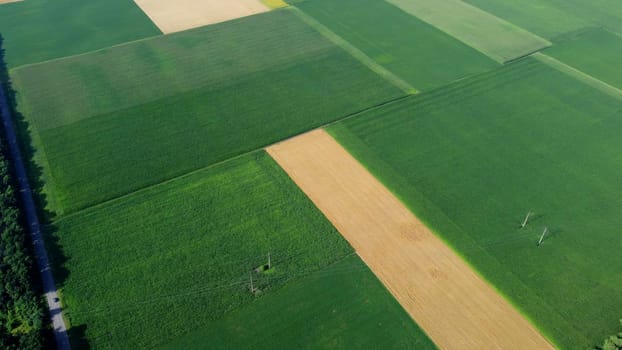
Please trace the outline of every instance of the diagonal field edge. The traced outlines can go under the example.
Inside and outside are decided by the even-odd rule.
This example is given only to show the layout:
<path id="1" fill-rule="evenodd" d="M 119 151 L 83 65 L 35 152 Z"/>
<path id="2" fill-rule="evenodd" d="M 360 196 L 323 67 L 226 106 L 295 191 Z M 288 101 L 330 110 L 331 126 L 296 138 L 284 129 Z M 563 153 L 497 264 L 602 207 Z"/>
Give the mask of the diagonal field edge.
<path id="1" fill-rule="evenodd" d="M 416 17 L 462 42 L 498 62 L 504 64 L 534 52 L 539 51 L 552 45 L 550 41 L 539 36 L 527 30 L 479 8 L 460 0 L 386 0 L 386 1 L 407 13 Z M 462 10 L 458 15 L 439 17 L 439 13 L 448 13 L 458 10 Z M 516 51 L 518 46 L 521 51 Z M 494 41 L 486 41 L 487 38 Z"/>
<path id="2" fill-rule="evenodd" d="M 553 345 L 521 314 L 484 279 L 405 207 L 402 202 L 329 135 L 323 130 L 317 130 L 270 147 L 267 151 L 355 249 L 358 254 L 411 316 L 441 349 L 554 349 Z"/>
<path id="3" fill-rule="evenodd" d="M 330 41 L 344 50 L 360 62 L 371 70 L 396 86 L 405 92 L 413 95 L 419 91 L 411 85 L 388 70 L 377 63 L 363 52 L 352 45 L 347 41 L 313 18 L 309 16 L 302 11 L 295 7 L 291 6 L 286 9 L 293 12 L 303 21 L 321 34 Z"/>
<path id="4" fill-rule="evenodd" d="M 57 223 L 65 219 L 72 217 L 89 210 L 96 208 L 100 208 L 111 203 L 113 203 L 149 190 L 156 187 L 163 186 L 167 184 L 206 170 L 236 159 L 241 158 L 250 154 L 261 151 L 273 144 L 282 142 L 294 138 L 311 131 L 311 130 L 306 130 L 273 143 L 262 146 L 223 160 L 191 171 L 157 183 L 140 188 L 135 190 L 86 207 L 68 214 L 59 216 L 53 219 L 51 223 Z M 403 100 L 420 95 L 404 95 L 394 99 L 360 110 L 344 116 L 338 119 L 320 126 L 312 130 L 321 129 L 356 117 L 364 113 L 398 103 Z"/>
<path id="5" fill-rule="evenodd" d="M 619 89 L 605 82 L 579 70 L 543 53 L 538 52 L 531 55 L 539 61 L 563 73 L 575 78 L 580 81 L 610 96 L 622 101 L 622 90 Z"/>

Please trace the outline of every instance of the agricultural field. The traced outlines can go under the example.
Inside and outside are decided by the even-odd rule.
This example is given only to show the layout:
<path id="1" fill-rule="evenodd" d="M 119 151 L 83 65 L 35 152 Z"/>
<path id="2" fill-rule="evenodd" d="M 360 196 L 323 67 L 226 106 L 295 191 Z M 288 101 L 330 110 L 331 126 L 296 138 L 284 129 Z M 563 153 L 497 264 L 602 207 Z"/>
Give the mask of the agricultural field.
<path id="1" fill-rule="evenodd" d="M 622 5 L 619 1 L 611 0 L 599 0 L 587 2 L 580 0 L 524 0 L 520 2 L 508 0 L 465 0 L 470 4 L 475 6 L 556 43 L 565 40 L 567 35 L 573 37 L 576 33 L 591 28 L 605 28 L 622 36 Z M 599 46 L 599 50 L 607 47 Z"/>
<path id="2" fill-rule="evenodd" d="M 622 219 L 617 213 L 622 209 L 619 175 L 622 171 L 622 141 L 619 136 L 622 120 L 620 101 L 533 58 L 528 58 L 479 76 L 400 101 L 332 126 L 329 130 L 345 147 L 407 204 L 412 211 L 471 264 L 537 326 L 557 346 L 568 349 L 589 348 L 617 331 L 622 303 L 622 261 L 618 258 L 622 243 L 618 238 Z M 521 223 L 529 210 L 534 213 L 527 226 L 521 229 Z M 546 226 L 549 233 L 538 247 L 538 242 Z"/>
<path id="3" fill-rule="evenodd" d="M 0 33 L 5 41 L 3 46 L 6 51 L 6 64 L 10 67 L 14 67 L 82 53 L 130 41 L 162 34 L 133 1 L 123 0 L 90 1 L 76 0 L 28 0 L 0 5 Z"/>
<path id="4" fill-rule="evenodd" d="M 478 275 L 454 252 L 419 220 L 381 183 L 324 130 L 315 130 L 266 148 L 269 154 L 338 230 L 409 314 L 441 349 L 514 349 L 529 349 L 554 350 L 553 346 L 518 312 Z"/>
<path id="5" fill-rule="evenodd" d="M 55 275 L 63 278 L 61 285 L 67 318 L 72 324 L 70 334 L 75 346 L 79 347 L 86 342 L 94 348 L 135 349 L 164 345 L 192 331 L 209 332 L 216 329 L 232 332 L 242 332 L 240 341 L 252 335 L 243 333 L 270 329 L 265 327 L 279 325 L 273 331 L 284 332 L 304 322 L 308 336 L 316 334 L 323 336 L 305 338 L 310 349 L 320 345 L 348 348 L 346 340 L 357 337 L 406 349 L 413 344 L 425 344 L 427 348 L 433 348 L 427 339 L 357 257 L 347 243 L 278 166 L 263 152 L 256 152 L 63 218 L 53 222 L 53 240 L 63 251 L 52 249 L 56 263 Z M 249 318 L 230 329 L 229 320 L 251 312 L 255 318 L 261 315 L 274 319 Z M 290 336 L 270 341 L 281 348 L 290 348 L 297 340 Z M 251 271 L 268 263 L 268 253 L 273 267 L 258 273 Z M 250 293 L 250 274 L 261 296 Z M 221 347 L 228 343 L 227 334 L 219 331 Z M 323 330 L 332 323 L 339 326 L 331 333 Z M 298 324 L 289 321 L 299 317 Z M 325 312 L 316 312 L 316 306 Z"/>
<path id="6" fill-rule="evenodd" d="M 622 137 L 622 1 L 616 0 L 163 0 L 0 0 L 0 80 L 16 127 L 38 208 L 28 205 L 25 226 L 37 229 L 35 210 L 39 213 L 58 291 L 49 277 L 44 291 L 56 320 L 66 320 L 74 349 L 410 349 L 461 348 L 590 349 L 618 331 L 622 308 L 622 215 Z M 15 332 L 40 329 L 19 323 L 21 303 L 0 312 L 0 321 L 13 338 L 48 344 L 38 333 L 23 337 Z M 16 210 L 10 219 L 12 232 L 21 232 Z M 0 276 L 10 266 L 0 263 Z"/>
<path id="7" fill-rule="evenodd" d="M 178 349 L 278 349 L 285 348 L 308 349 L 363 349 L 367 348 L 386 349 L 411 349 L 424 350 L 437 348 L 414 326 L 412 321 L 357 256 L 351 255 L 339 262 L 297 281 L 292 282 L 276 292 L 261 298 L 239 311 L 233 312 L 218 322 L 211 324 L 199 331 L 190 334 L 160 348 L 173 350 Z"/>
<path id="8" fill-rule="evenodd" d="M 537 35 L 550 40 L 554 40 L 558 37 L 565 34 L 575 32 L 584 28 L 594 26 L 589 21 L 576 15 L 569 13 L 554 5 L 551 1 L 539 0 L 522 0 L 518 2 L 514 0 L 464 0 L 468 3 L 485 11 L 525 29 Z"/>
<path id="9" fill-rule="evenodd" d="M 622 72 L 619 68 L 622 55 L 622 37 L 603 29 L 596 29 L 583 32 L 572 38 L 562 42 L 544 51 L 545 54 L 554 58 L 580 71 L 622 90 Z"/>
<path id="10" fill-rule="evenodd" d="M 29 125 L 31 136 L 38 150 L 37 161 L 44 168 L 48 209 L 58 214 L 68 213 L 195 170 L 316 127 L 405 94 L 303 22 L 293 10 L 284 9 L 181 33 L 154 38 L 75 57 L 17 69 L 11 72 L 14 89 L 18 91 L 18 109 Z"/>
<path id="11" fill-rule="evenodd" d="M 549 46 L 550 42 L 532 33 L 459 0 L 385 0 L 390 3 L 434 26 L 501 63 L 507 62 L 532 53 Z"/>
<path id="12" fill-rule="evenodd" d="M 496 67 L 497 63 L 474 49 L 383 0 L 308 0 L 306 1 L 290 1 L 295 6 L 362 51 L 369 57 L 388 70 L 408 82 L 418 90 L 424 91 L 470 75 L 481 73 Z M 382 21 L 377 18 L 387 19 Z"/>
<path id="13" fill-rule="evenodd" d="M 571 14 L 590 22 L 595 26 L 601 26 L 609 30 L 622 35 L 622 3 L 615 0 L 593 0 L 588 2 L 581 0 L 541 0 L 545 3 L 551 4 L 567 13 Z"/>

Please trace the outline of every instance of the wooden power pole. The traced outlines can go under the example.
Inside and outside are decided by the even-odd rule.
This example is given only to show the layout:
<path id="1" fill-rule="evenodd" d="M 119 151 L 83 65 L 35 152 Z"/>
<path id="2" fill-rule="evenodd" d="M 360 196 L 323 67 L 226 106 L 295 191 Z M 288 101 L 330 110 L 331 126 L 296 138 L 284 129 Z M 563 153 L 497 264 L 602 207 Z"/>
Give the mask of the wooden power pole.
<path id="1" fill-rule="evenodd" d="M 522 223 L 521 228 L 524 228 L 527 224 L 530 217 L 533 213 L 530 211 L 529 211 L 526 216 L 523 222 Z"/>

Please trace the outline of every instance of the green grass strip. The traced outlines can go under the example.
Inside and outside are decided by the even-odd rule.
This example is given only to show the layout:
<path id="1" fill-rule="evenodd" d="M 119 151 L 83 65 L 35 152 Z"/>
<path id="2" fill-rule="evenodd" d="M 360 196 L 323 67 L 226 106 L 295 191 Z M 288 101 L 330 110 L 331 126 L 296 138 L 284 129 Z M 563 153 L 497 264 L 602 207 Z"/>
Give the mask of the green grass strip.
<path id="1" fill-rule="evenodd" d="M 542 53 L 537 52 L 532 56 L 536 59 L 559 71 L 569 75 L 588 85 L 593 87 L 606 94 L 617 99 L 622 100 L 622 90 L 621 90 L 594 77 L 568 65 L 554 58 Z"/>
<path id="2" fill-rule="evenodd" d="M 288 8 L 300 17 L 299 18 L 322 34 L 325 37 L 335 44 L 339 46 L 351 55 L 373 71 L 398 87 L 407 93 L 414 94 L 418 92 L 414 87 L 394 74 L 377 63 L 363 52 L 357 48 L 353 46 L 348 42 L 319 22 L 298 9 L 294 7 Z"/>
<path id="3" fill-rule="evenodd" d="M 500 63 L 505 63 L 530 54 L 551 45 L 549 41 L 480 9 L 458 0 L 386 0 L 390 3 L 413 15 L 456 38 Z"/>

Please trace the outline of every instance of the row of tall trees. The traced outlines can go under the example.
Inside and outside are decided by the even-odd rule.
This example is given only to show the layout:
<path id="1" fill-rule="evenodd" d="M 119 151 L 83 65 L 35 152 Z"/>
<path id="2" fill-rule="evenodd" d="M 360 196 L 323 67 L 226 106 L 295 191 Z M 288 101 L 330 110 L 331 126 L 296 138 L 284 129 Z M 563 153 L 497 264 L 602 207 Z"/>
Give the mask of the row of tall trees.
<path id="1" fill-rule="evenodd" d="M 42 301 L 36 292 L 33 280 L 32 260 L 21 214 L 18 205 L 5 145 L 2 135 L 0 122 L 0 349 L 19 350 L 41 349 L 43 345 L 43 308 Z"/>

